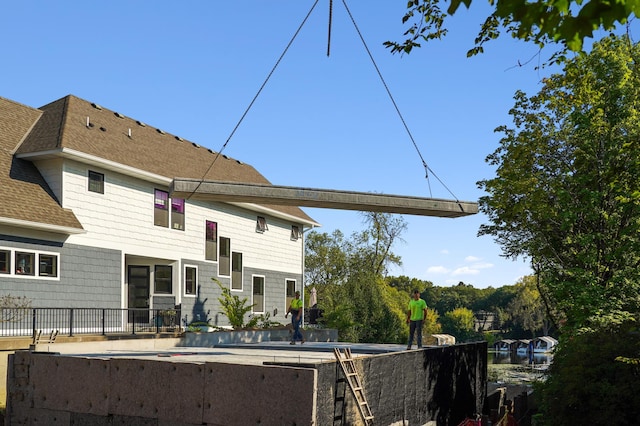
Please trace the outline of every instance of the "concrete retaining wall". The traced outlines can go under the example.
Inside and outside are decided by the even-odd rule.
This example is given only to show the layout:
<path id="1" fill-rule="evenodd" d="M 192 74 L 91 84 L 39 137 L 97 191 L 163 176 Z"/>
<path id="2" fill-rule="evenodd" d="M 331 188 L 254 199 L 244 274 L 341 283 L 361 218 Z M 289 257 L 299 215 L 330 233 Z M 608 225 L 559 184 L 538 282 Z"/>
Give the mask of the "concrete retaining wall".
<path id="1" fill-rule="evenodd" d="M 420 351 L 409 351 L 360 357 L 355 358 L 355 364 L 360 376 L 365 395 L 375 418 L 374 424 L 385 425 L 397 424 L 412 425 L 457 426 L 468 416 L 482 412 L 483 404 L 486 393 L 487 365 L 487 342 L 432 348 Z M 335 408 L 336 381 L 342 374 L 337 363 L 324 363 L 318 367 L 318 400 L 317 425 L 333 425 L 332 418 Z M 347 388 L 346 395 L 346 424 L 359 424 L 360 417 L 355 398 Z"/>
<path id="2" fill-rule="evenodd" d="M 8 425 L 74 425 L 83 424 L 97 426 L 118 424 L 123 425 L 216 425 L 243 426 L 252 424 L 269 425 L 315 425 L 317 370 L 308 368 L 282 367 L 210 363 L 198 364 L 126 359 L 104 359 L 68 357 L 22 351 L 10 357 L 7 415 Z"/>
<path id="3" fill-rule="evenodd" d="M 355 399 L 348 388 L 344 389 L 344 406 L 340 401 L 342 372 L 338 363 L 331 361 L 310 365 L 247 365 L 223 363 L 168 362 L 151 360 L 86 358 L 19 351 L 10 357 L 8 379 L 7 424 L 86 425 L 228 425 L 334 425 L 333 416 L 344 408 L 345 424 L 356 425 L 362 424 Z M 376 424 L 456 426 L 468 415 L 481 412 L 486 390 L 487 344 L 478 343 L 357 357 L 355 363 Z"/>

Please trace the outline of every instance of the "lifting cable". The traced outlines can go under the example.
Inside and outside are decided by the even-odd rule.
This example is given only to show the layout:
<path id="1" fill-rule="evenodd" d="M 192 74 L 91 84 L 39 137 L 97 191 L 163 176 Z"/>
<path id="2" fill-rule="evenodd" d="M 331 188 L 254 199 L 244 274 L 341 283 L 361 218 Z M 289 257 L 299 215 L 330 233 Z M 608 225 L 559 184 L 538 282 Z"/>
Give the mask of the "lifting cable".
<path id="1" fill-rule="evenodd" d="M 351 12 L 346 3 L 346 0 L 341 0 L 367 53 L 389 97 L 424 167 L 430 196 L 432 197 L 429 175 L 433 175 L 453 197 L 458 202 L 459 200 L 453 193 L 426 163 L 397 105 L 386 82 L 383 77 L 355 21 Z M 187 198 L 188 200 L 200 188 L 206 176 L 210 171 L 224 150 L 253 105 L 271 77 L 315 8 L 319 0 L 316 0 L 287 45 L 248 106 L 242 115 L 225 142 L 203 175 L 200 181 L 196 187 Z M 333 0 L 329 0 L 329 16 L 327 46 L 327 56 L 330 56 L 330 50 L 333 8 Z"/>
<path id="2" fill-rule="evenodd" d="M 426 163 L 398 107 L 370 51 L 348 7 L 345 0 L 341 0 L 357 32 L 370 59 L 398 115 L 411 141 L 419 156 L 425 170 L 425 176 L 428 185 L 430 197 L 432 198 L 431 187 L 429 180 L 429 173 L 434 176 L 453 197 L 458 202 L 459 200 Z"/>
<path id="3" fill-rule="evenodd" d="M 316 0 L 287 45 L 282 53 L 269 73 L 256 94 L 242 115 L 225 142 L 203 175 L 200 181 L 196 187 L 191 193 L 187 199 L 190 199 L 193 194 L 196 193 L 204 181 L 204 179 L 210 171 L 226 147 L 229 142 L 244 119 L 262 91 L 273 74 L 281 61 L 313 11 L 319 0 Z"/>

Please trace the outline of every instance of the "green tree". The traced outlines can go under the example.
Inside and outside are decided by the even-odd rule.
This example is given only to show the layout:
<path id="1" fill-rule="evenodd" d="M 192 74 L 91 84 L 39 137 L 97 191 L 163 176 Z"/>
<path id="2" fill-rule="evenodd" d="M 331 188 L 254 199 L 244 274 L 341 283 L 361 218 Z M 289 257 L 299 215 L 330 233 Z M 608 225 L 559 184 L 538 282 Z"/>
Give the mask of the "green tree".
<path id="1" fill-rule="evenodd" d="M 437 334 L 442 332 L 442 326 L 439 321 L 440 317 L 435 309 L 427 308 L 427 314 L 425 320 L 424 319 L 423 332 L 425 334 Z"/>
<path id="2" fill-rule="evenodd" d="M 639 317 L 633 321 L 629 321 L 592 333 L 584 333 L 573 336 L 571 340 L 561 343 L 562 347 L 555 353 L 548 380 L 539 384 L 534 393 L 537 399 L 541 399 L 541 421 L 535 424 L 554 426 L 591 424 L 596 425 L 624 426 L 637 424 L 640 417 L 640 371 L 639 364 L 632 362 L 622 362 L 626 359 L 637 359 L 640 352 L 640 331 L 638 324 Z"/>
<path id="3" fill-rule="evenodd" d="M 332 287 L 332 291 L 328 294 L 323 305 L 324 312 L 322 321 L 326 326 L 338 329 L 340 340 L 355 342 L 384 343 L 400 343 L 405 341 L 406 332 L 403 320 L 406 317 L 402 314 L 399 306 L 391 302 L 393 296 L 387 293 L 389 288 L 381 277 L 366 273 L 352 274 L 344 284 Z"/>
<path id="4" fill-rule="evenodd" d="M 582 50 L 584 39 L 593 37 L 595 31 L 600 29 L 610 31 L 627 22 L 635 15 L 640 15 L 640 3 L 633 0 L 605 1 L 592 1 L 570 0 L 566 1 L 542 0 L 536 1 L 520 0 L 498 1 L 490 0 L 489 3 L 493 9 L 481 27 L 473 48 L 468 51 L 467 57 L 483 52 L 483 43 L 498 38 L 503 32 L 521 40 L 533 42 L 542 47 L 549 43 L 559 43 L 561 47 L 559 59 L 569 50 L 574 51 Z M 443 37 L 447 32 L 445 25 L 447 18 L 455 14 L 463 3 L 468 8 L 472 5 L 472 0 L 454 0 L 445 3 L 441 0 L 408 0 L 407 11 L 401 21 L 409 27 L 404 34 L 407 38 L 401 42 L 388 41 L 384 43 L 393 52 L 409 53 L 415 47 L 420 47 L 420 42 Z M 448 5 L 445 12 L 443 5 Z"/>
<path id="5" fill-rule="evenodd" d="M 337 328 L 341 339 L 356 342 L 378 342 L 397 343 L 405 340 L 406 328 L 404 324 L 404 297 L 402 293 L 388 285 L 384 279 L 390 264 L 400 264 L 400 258 L 392 252 L 393 245 L 400 240 L 401 233 L 406 229 L 406 224 L 402 218 L 383 213 L 369 213 L 364 213 L 364 222 L 368 227 L 363 231 L 353 234 L 351 239 L 345 240 L 339 231 L 333 233 L 333 237 L 326 234 L 311 234 L 307 241 L 307 267 L 305 272 L 308 282 L 316 285 L 323 315 L 321 321 L 327 326 Z"/>
<path id="6" fill-rule="evenodd" d="M 457 308 L 452 311 L 447 312 L 441 319 L 442 329 L 444 333 L 454 335 L 458 341 L 465 341 L 474 336 L 474 319 L 473 312 L 466 308 Z"/>
<path id="7" fill-rule="evenodd" d="M 395 288 L 400 291 L 404 292 L 410 295 L 414 289 L 418 289 L 422 294 L 426 289 L 434 287 L 432 281 L 426 281 L 415 278 L 410 278 L 407 276 L 399 276 L 397 277 L 389 276 L 385 278 L 389 286 Z"/>
<path id="8" fill-rule="evenodd" d="M 525 276 L 518 281 L 515 286 L 517 292 L 515 297 L 509 303 L 506 309 L 513 323 L 518 325 L 521 330 L 527 333 L 529 337 L 533 338 L 540 334 L 545 335 L 549 334 L 549 322 L 546 316 L 546 312 L 543 305 L 541 297 L 536 285 L 536 278 L 533 276 Z"/>
<path id="9" fill-rule="evenodd" d="M 401 238 L 402 233 L 406 231 L 407 225 L 402 216 L 392 215 L 387 213 L 373 212 L 362 212 L 366 229 L 353 235 L 352 249 L 349 254 L 350 266 L 351 271 L 365 270 L 377 276 L 386 276 L 390 265 L 402 266 L 401 258 L 392 252 L 392 247 L 399 242 L 404 242 Z"/>
<path id="10" fill-rule="evenodd" d="M 334 230 L 330 235 L 326 233 L 319 233 L 315 231 L 309 232 L 305 239 L 305 282 L 309 285 L 314 285 L 321 286 L 329 284 L 340 284 L 346 279 L 347 273 L 347 255 L 345 245 L 344 236 L 340 230 Z"/>
<path id="11" fill-rule="evenodd" d="M 496 178 L 479 182 L 488 195 L 480 199 L 480 210 L 489 216 L 490 223 L 481 227 L 480 234 L 493 235 L 507 257 L 529 257 L 537 273 L 537 288 L 554 323 L 562 323 L 560 341 L 547 382 L 542 388 L 544 418 L 554 425 L 577 424 L 585 421 L 597 424 L 629 424 L 628 414 L 635 421 L 638 417 L 637 365 L 639 354 L 637 328 L 640 304 L 640 154 L 640 48 L 626 37 L 610 36 L 594 44 L 592 51 L 567 62 L 563 73 L 545 80 L 541 92 L 531 97 L 519 92 L 512 110 L 515 128 L 499 127 L 504 136 L 498 148 L 487 160 L 498 168 Z"/>
<path id="12" fill-rule="evenodd" d="M 626 37 L 610 36 L 595 44 L 591 54 L 580 56 L 567 63 L 564 73 L 545 80 L 543 89 L 531 98 L 518 91 L 515 105 L 511 112 L 516 128 L 501 127 L 497 130 L 505 134 L 498 149 L 486 159 L 497 168 L 496 177 L 478 183 L 489 194 L 479 199 L 480 210 L 488 216 L 491 224 L 481 225 L 479 235 L 492 235 L 502 247 L 504 255 L 511 258 L 526 257 L 533 259 L 544 287 L 543 298 L 553 305 L 557 317 L 565 318 L 568 329 L 596 326 L 603 323 L 624 321 L 640 308 L 640 190 L 638 186 L 640 177 L 640 89 L 639 48 Z"/>

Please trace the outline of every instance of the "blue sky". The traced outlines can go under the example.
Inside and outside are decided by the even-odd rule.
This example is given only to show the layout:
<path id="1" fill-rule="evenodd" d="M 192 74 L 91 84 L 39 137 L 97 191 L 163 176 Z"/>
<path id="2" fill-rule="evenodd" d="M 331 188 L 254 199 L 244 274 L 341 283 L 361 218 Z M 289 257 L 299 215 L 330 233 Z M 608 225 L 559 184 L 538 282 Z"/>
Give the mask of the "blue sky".
<path id="1" fill-rule="evenodd" d="M 328 0 L 319 2 L 223 152 L 252 165 L 274 184 L 371 192 L 474 201 L 483 195 L 475 183 L 495 173 L 483 160 L 498 146 L 499 136 L 492 131 L 499 125 L 512 124 L 508 115 L 516 89 L 535 94 L 549 70 L 535 70 L 537 47 L 506 38 L 487 44 L 485 54 L 467 59 L 466 55 L 487 12 L 484 1 L 458 13 L 449 24 L 449 35 L 442 40 L 428 43 L 408 55 L 392 55 L 381 44 L 388 39 L 402 40 L 405 1 L 377 0 L 347 2 L 348 6 L 425 161 L 450 191 L 432 177 L 427 182 L 423 165 L 341 1 L 334 1 L 330 54 L 327 58 Z M 242 2 L 194 1 L 187 2 L 163 1 L 57 2 L 28 0 L 2 3 L 0 95 L 35 108 L 72 94 L 215 150 L 220 150 L 311 8 L 313 0 L 251 0 Z M 396 250 L 404 264 L 392 273 L 433 281 L 434 285 L 449 286 L 461 281 L 479 288 L 510 285 L 531 272 L 525 260 L 505 260 L 491 237 L 477 237 L 478 227 L 488 219 L 481 215 L 452 219 L 404 215 L 408 228 Z M 348 236 L 364 227 L 359 212 L 304 208 L 307 213 L 323 225 L 319 232 L 341 231 Z"/>

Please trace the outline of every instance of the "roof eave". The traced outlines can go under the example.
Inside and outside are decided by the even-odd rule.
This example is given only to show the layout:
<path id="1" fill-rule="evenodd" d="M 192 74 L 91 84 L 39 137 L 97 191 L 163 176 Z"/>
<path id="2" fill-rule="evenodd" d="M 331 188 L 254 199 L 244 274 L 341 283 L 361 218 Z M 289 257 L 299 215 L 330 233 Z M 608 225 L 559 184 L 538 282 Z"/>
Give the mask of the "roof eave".
<path id="1" fill-rule="evenodd" d="M 137 178 L 154 183 L 168 186 L 174 179 L 152 173 L 139 169 L 118 163 L 99 157 L 81 152 L 73 149 L 64 148 L 50 150 L 30 153 L 25 153 L 16 155 L 17 158 L 24 159 L 30 161 L 51 159 L 52 158 L 63 158 L 77 161 L 82 163 L 96 166 L 119 173 Z"/>

